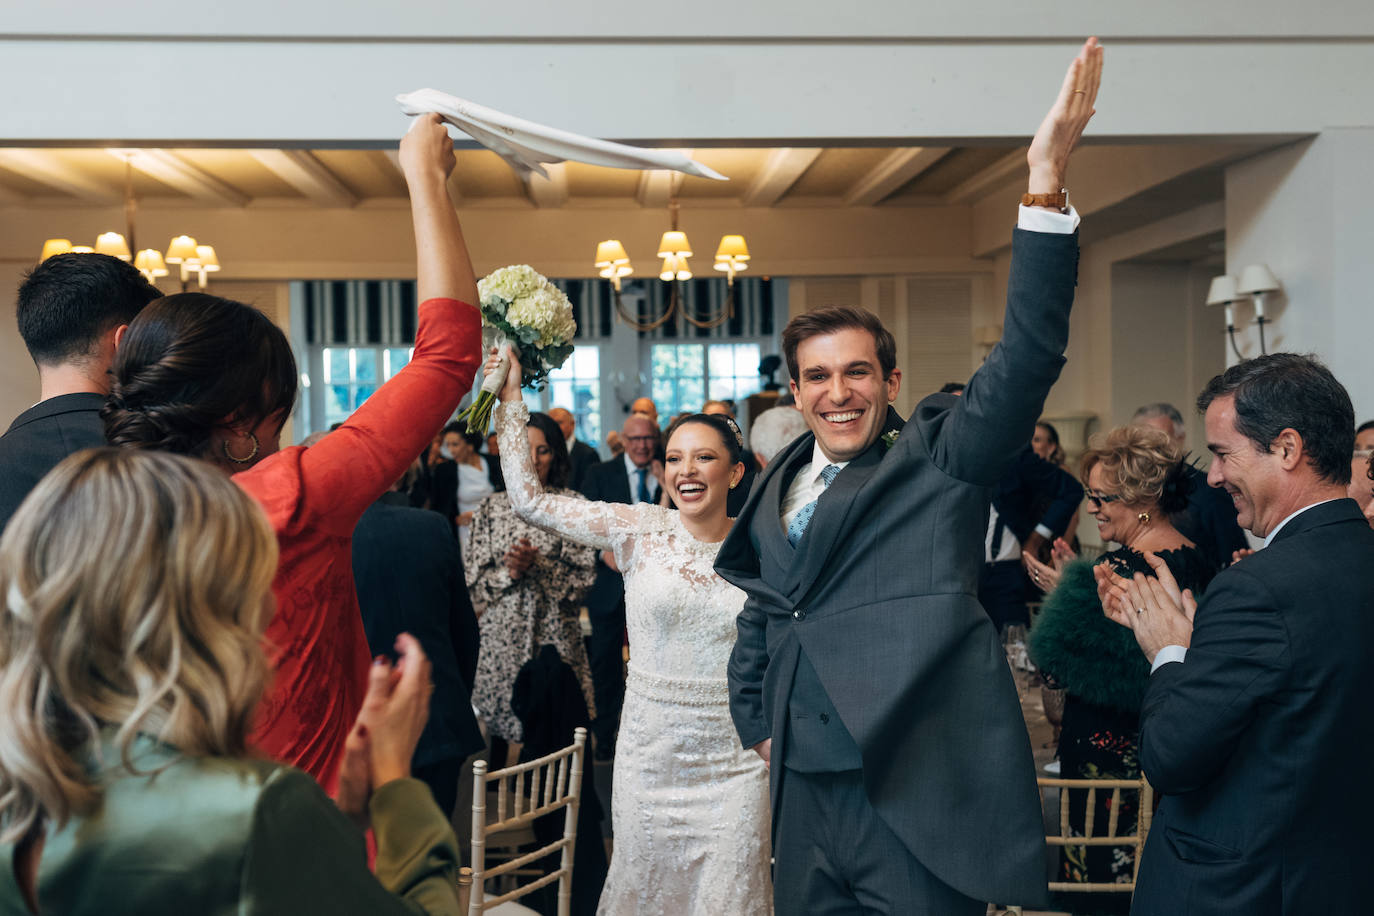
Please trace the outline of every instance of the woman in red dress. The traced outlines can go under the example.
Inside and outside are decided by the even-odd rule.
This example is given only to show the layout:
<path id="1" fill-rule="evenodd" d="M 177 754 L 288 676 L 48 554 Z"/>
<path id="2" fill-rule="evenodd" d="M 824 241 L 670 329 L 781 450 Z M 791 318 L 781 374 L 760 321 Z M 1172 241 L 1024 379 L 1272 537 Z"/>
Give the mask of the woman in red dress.
<path id="1" fill-rule="evenodd" d="M 470 388 L 480 357 L 480 326 L 475 279 L 446 183 L 454 164 L 452 141 L 436 116 L 427 115 L 401 140 L 400 159 L 409 189 L 418 253 L 418 324 L 412 361 L 374 394 L 340 427 L 311 448 L 278 448 L 281 429 L 296 397 L 297 368 L 284 334 L 263 313 L 240 303 L 203 294 L 177 294 L 152 302 L 130 325 L 117 350 L 112 391 L 103 413 L 108 441 L 119 446 L 161 449 L 200 457 L 222 468 L 263 507 L 279 541 L 280 563 L 272 586 L 277 610 L 264 635 L 274 678 L 259 710 L 252 742 L 261 752 L 309 772 L 332 795 L 345 740 L 366 692 L 369 655 L 351 573 L 351 534 L 363 511 L 401 477 L 413 459 L 422 452 Z"/>

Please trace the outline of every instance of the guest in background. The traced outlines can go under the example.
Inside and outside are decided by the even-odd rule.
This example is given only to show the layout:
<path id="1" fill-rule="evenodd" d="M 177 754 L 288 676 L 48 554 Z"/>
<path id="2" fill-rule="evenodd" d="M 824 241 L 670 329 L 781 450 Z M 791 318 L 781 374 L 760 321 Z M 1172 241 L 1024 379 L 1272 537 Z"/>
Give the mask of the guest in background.
<path id="1" fill-rule="evenodd" d="M 1352 453 L 1351 472 L 1351 480 L 1347 490 L 1347 495 L 1356 501 L 1362 513 L 1369 514 L 1371 504 L 1374 500 L 1374 494 L 1371 490 L 1367 474 L 1370 468 L 1370 460 L 1374 451 L 1357 449 Z"/>
<path id="2" fill-rule="evenodd" d="M 70 453 L 80 449 L 105 445 L 104 428 L 99 415 L 109 389 L 109 369 L 119 340 L 139 310 L 162 294 L 131 265 L 107 254 L 71 253 L 50 257 L 28 273 L 18 290 L 16 314 L 19 332 L 38 370 L 39 401 L 19 415 L 0 439 L 0 530 L 40 478 Z"/>
<path id="3" fill-rule="evenodd" d="M 1211 562 L 1170 523 L 1171 514 L 1186 505 L 1189 480 L 1181 454 L 1168 435 L 1147 426 L 1125 426 L 1111 431 L 1102 443 L 1085 453 L 1081 464 L 1087 502 L 1103 541 L 1122 545 L 1090 563 L 1074 560 L 1058 569 L 1031 559 L 1026 561 L 1043 584 L 1054 583 L 1030 632 L 1030 656 L 1049 681 L 1066 691 L 1058 753 L 1063 778 L 1136 778 L 1140 775 L 1138 718 L 1149 670 L 1130 633 L 1105 618 L 1091 567 L 1103 563 L 1126 574 L 1153 574 L 1144 554 L 1151 551 L 1169 565 L 1180 582 L 1200 595 L 1214 572 Z M 1057 881 L 1112 883 L 1130 882 L 1134 874 L 1134 858 L 1116 848 L 1063 847 Z M 1107 893 L 1085 903 L 1093 912 L 1110 910 L 1116 901 L 1124 913 L 1128 895 Z M 1070 823 L 1079 836 L 1084 828 L 1085 802 L 1078 796 L 1071 800 Z M 1127 833 L 1136 814 L 1134 800 L 1124 798 L 1118 815 L 1119 830 Z M 1095 822 L 1104 825 L 1109 814 L 1110 797 L 1100 793 Z"/>
<path id="4" fill-rule="evenodd" d="M 443 431 L 441 453 L 444 460 L 434 469 L 431 507 L 445 516 L 455 528 L 462 548 L 466 550 L 472 513 L 485 498 L 498 490 L 492 468 L 495 462 L 490 462 L 478 452 L 484 438 L 479 434 L 467 432 L 465 423 L 454 421 L 445 426 Z"/>
<path id="5" fill-rule="evenodd" d="M 266 633 L 274 674 L 271 688 L 259 711 L 253 745 L 274 758 L 305 769 L 332 792 L 347 733 L 362 702 L 370 658 L 351 573 L 350 540 L 360 515 L 398 479 L 471 386 L 479 355 L 480 329 L 476 284 L 446 182 L 454 163 L 451 139 L 437 116 L 424 116 L 401 142 L 400 157 L 411 195 L 414 232 L 419 240 L 417 334 L 412 361 L 370 396 L 339 429 L 311 449 L 279 448 L 281 429 L 294 403 L 299 373 L 284 333 L 262 313 L 238 302 L 195 292 L 157 299 L 131 322 L 114 359 L 112 391 L 102 413 L 109 442 L 125 447 L 171 451 L 200 458 L 228 473 L 263 506 L 277 534 L 282 564 L 273 588 L 277 606 Z"/>
<path id="6" fill-rule="evenodd" d="M 502 742 L 524 742 L 523 728 L 511 705 L 512 689 L 522 667 L 535 657 L 542 646 L 552 645 L 577 678 L 589 715 L 595 717 L 595 694 L 579 617 L 583 600 L 596 578 L 596 551 L 518 519 L 506 492 L 486 498 L 475 512 L 467 560 L 467 584 L 480 610 L 481 648 L 477 663 L 473 702 L 487 723 L 491 735 Z M 560 427 L 546 414 L 536 413 L 529 418 L 528 437 L 532 463 L 545 490 L 581 500 L 581 495 L 566 488 L 569 461 Z M 504 759 L 494 741 L 493 760 Z"/>
<path id="7" fill-rule="evenodd" d="M 1235 552 L 1248 549 L 1249 543 L 1236 519 L 1237 511 L 1230 497 L 1224 490 L 1207 485 L 1207 474 L 1189 465 L 1187 473 L 1192 483 L 1188 504 L 1171 519 L 1173 525 L 1212 561 L 1215 570 L 1227 566 Z M 1171 438 L 1181 453 L 1186 453 L 1186 427 L 1180 413 L 1172 404 L 1161 402 L 1139 407 L 1130 422 L 1159 429 Z"/>
<path id="8" fill-rule="evenodd" d="M 434 690 L 430 697 L 429 718 L 411 761 L 414 776 L 428 785 L 444 815 L 452 817 L 458 793 L 462 761 L 485 746 L 470 700 L 478 654 L 478 627 L 452 530 L 436 513 L 410 507 L 407 494 L 418 467 L 418 460 L 395 485 L 364 512 L 353 533 L 352 566 L 364 628 L 373 658 L 388 654 L 400 633 L 407 632 L 419 641 L 432 666 Z"/>
<path id="9" fill-rule="evenodd" d="M 947 382 L 939 389 L 939 393 L 959 395 L 962 395 L 966 387 L 966 383 L 960 382 Z"/>
<path id="10" fill-rule="evenodd" d="M 778 405 L 762 412 L 752 422 L 750 432 L 750 446 L 761 467 L 766 467 L 767 463 L 793 440 L 806 432 L 806 424 L 802 413 L 793 406 Z"/>
<path id="11" fill-rule="evenodd" d="M 1032 450 L 1042 459 L 1061 468 L 1066 468 L 1066 456 L 1062 448 L 1057 430 L 1051 423 L 1041 421 L 1036 424 L 1031 443 Z"/>
<path id="12" fill-rule="evenodd" d="M 619 457 L 624 453 L 624 444 L 620 437 L 619 431 L 613 430 L 609 430 L 605 437 L 605 444 L 613 459 Z"/>
<path id="13" fill-rule="evenodd" d="M 487 461 L 492 482 L 498 492 L 504 491 L 505 486 L 499 458 L 499 443 L 495 432 L 488 434 L 485 443 L 485 457 Z"/>
<path id="14" fill-rule="evenodd" d="M 12 878 L 0 883 L 0 910 L 80 916 L 163 913 L 456 914 L 457 845 L 452 830 L 422 783 L 409 777 L 411 757 L 427 714 L 430 666 L 413 638 L 398 638 L 401 661 L 371 665 L 363 710 L 350 728 L 336 807 L 307 773 L 264 759 L 254 751 L 249 729 L 270 673 L 262 648 L 263 629 L 275 610 L 270 591 L 277 565 L 277 539 L 262 510 L 240 488 L 206 462 L 165 454 L 101 448 L 73 454 L 37 485 L 0 541 L 0 591 L 8 596 L 8 611 L 0 619 L 0 825 L 0 853 Z M 368 867 L 363 831 L 369 823 L 377 839 L 376 878 Z"/>
<path id="15" fill-rule="evenodd" d="M 641 414 L 647 417 L 657 427 L 659 424 L 659 416 L 657 407 L 654 401 L 646 395 L 635 399 L 630 406 L 630 413 L 635 414 Z"/>
<path id="16" fill-rule="evenodd" d="M 612 760 L 619 715 L 624 700 L 625 676 L 623 652 L 626 624 L 623 580 L 610 551 L 606 551 L 598 559 L 596 580 L 586 598 L 592 631 L 587 643 L 595 694 L 597 715 L 592 730 L 596 740 L 595 757 L 601 760 Z M 582 494 L 592 501 L 630 504 L 643 503 L 658 504 L 661 492 L 662 465 L 654 462 L 655 449 L 659 447 L 659 431 L 653 421 L 643 414 L 631 414 L 623 425 L 620 438 L 625 447 L 623 455 L 593 466 L 587 471 L 582 488 Z"/>
<path id="17" fill-rule="evenodd" d="M 596 450 L 590 445 L 574 437 L 576 428 L 574 415 L 565 408 L 554 407 L 547 413 L 559 426 L 569 458 L 570 466 L 567 487 L 574 490 L 579 490 L 587 470 L 600 460 Z"/>
<path id="18" fill-rule="evenodd" d="M 1358 426 L 1356 432 L 1355 448 L 1363 450 L 1374 450 L 1374 419 L 1363 423 Z"/>

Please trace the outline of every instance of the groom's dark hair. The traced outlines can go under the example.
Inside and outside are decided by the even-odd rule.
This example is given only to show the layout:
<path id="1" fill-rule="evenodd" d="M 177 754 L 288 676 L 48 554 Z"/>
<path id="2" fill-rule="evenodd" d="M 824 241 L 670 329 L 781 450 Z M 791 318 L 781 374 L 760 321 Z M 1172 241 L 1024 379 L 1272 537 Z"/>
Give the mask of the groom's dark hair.
<path id="1" fill-rule="evenodd" d="M 883 325 L 878 317 L 865 309 L 846 306 L 829 306 L 797 316 L 786 325 L 782 335 L 784 354 L 791 378 L 798 382 L 799 370 L 797 360 L 797 351 L 801 342 L 811 337 L 832 334 L 842 330 L 853 329 L 865 331 L 872 335 L 883 378 L 888 378 L 896 366 L 896 344 L 893 335 Z"/>

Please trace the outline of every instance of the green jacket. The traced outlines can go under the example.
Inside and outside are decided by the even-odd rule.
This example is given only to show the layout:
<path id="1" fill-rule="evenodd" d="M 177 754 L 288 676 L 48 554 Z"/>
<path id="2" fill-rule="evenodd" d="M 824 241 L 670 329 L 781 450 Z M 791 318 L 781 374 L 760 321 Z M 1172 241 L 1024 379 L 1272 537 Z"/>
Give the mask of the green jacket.
<path id="1" fill-rule="evenodd" d="M 39 865 L 38 902 L 43 916 L 202 914 L 209 916 L 260 916 L 264 914 L 359 914 L 426 913 L 459 914 L 455 890 L 459 855 L 454 834 L 423 783 L 410 779 L 392 781 L 373 793 L 369 808 L 378 848 L 375 877 L 367 868 L 364 836 L 306 773 L 266 760 L 189 757 L 150 738 L 138 738 L 130 754 L 138 775 L 124 769 L 113 746 L 106 742 L 99 778 L 105 793 L 96 810 L 47 833 Z M 0 846 L 7 865 L 0 868 L 0 915 L 29 913 L 13 874 L 14 846 Z"/>

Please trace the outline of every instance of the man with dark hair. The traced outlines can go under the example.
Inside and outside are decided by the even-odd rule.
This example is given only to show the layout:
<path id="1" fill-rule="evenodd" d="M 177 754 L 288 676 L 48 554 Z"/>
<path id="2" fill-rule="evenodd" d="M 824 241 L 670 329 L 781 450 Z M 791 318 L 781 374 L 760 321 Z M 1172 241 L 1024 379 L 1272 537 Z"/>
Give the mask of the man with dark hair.
<path id="1" fill-rule="evenodd" d="M 1228 565 L 1237 551 L 1246 550 L 1249 545 L 1236 518 L 1236 509 L 1226 491 L 1208 486 L 1206 474 L 1189 464 L 1185 471 L 1191 484 L 1187 506 L 1180 512 L 1171 514 L 1169 520 L 1184 537 L 1193 542 L 1217 569 Z M 1181 451 L 1186 452 L 1186 428 L 1181 414 L 1176 407 L 1165 401 L 1140 406 L 1132 416 L 1131 425 L 1146 425 L 1166 432 Z"/>
<path id="2" fill-rule="evenodd" d="M 1198 398 L 1213 459 L 1207 480 L 1231 494 L 1240 524 L 1264 539 L 1266 546 L 1215 576 L 1200 602 L 1179 587 L 1161 560 L 1150 559 L 1159 579 L 1122 579 L 1096 567 L 1103 606 L 1116 621 L 1131 628 L 1152 669 L 1141 711 L 1140 764 L 1162 797 L 1144 852 L 1132 912 L 1141 916 L 1250 913 L 1281 914 L 1353 912 L 1363 903 L 1369 826 L 1374 820 L 1374 798 L 1358 780 L 1374 756 L 1374 730 L 1368 727 L 1374 702 L 1374 534 L 1347 493 L 1355 419 L 1348 393 L 1324 366 L 1312 357 L 1279 352 L 1239 363 L 1213 379 Z"/>
<path id="3" fill-rule="evenodd" d="M 940 393 L 961 395 L 966 387 L 966 383 L 960 382 L 946 382 L 939 390 Z"/>
<path id="4" fill-rule="evenodd" d="M 1356 448 L 1362 450 L 1374 450 L 1374 420 L 1370 420 L 1359 425 L 1356 430 Z"/>
<path id="5" fill-rule="evenodd" d="M 17 290 L 17 325 L 39 373 L 40 401 L 18 416 L 0 439 L 0 530 L 30 490 L 50 469 L 74 451 L 106 444 L 99 412 L 110 387 L 108 373 L 118 341 L 138 311 L 162 294 L 129 264 L 106 254 L 78 253 L 53 256 L 32 270 Z"/>
<path id="6" fill-rule="evenodd" d="M 1013 679 L 994 627 L 975 597 L 988 523 L 989 492 L 1027 442 L 1064 360 L 1077 266 L 1077 220 L 1063 196 L 1066 164 L 1092 111 L 1103 59 L 1095 39 L 1088 40 L 1027 152 L 1030 180 L 1014 233 L 1004 336 L 959 396 L 935 393 L 923 399 L 905 423 L 891 406 L 901 387 L 894 339 L 874 314 L 836 306 L 798 315 L 782 333 L 791 387 L 809 430 L 770 461 L 717 556 L 716 571 L 747 594 L 728 671 L 731 713 L 743 746 L 753 748 L 770 766 L 777 916 L 818 913 L 900 913 L 906 916 L 983 916 L 988 901 L 1035 905 L 1047 902 L 1044 831 L 1031 751 Z"/>

